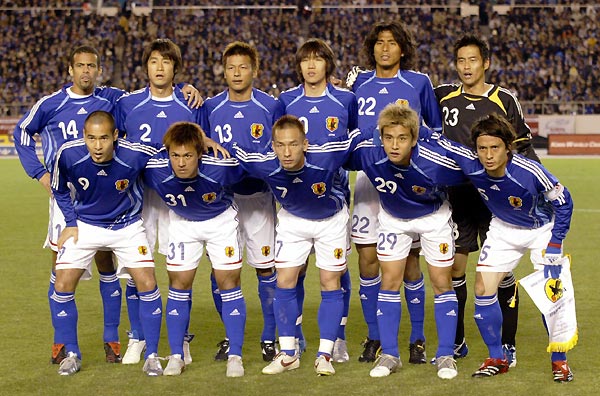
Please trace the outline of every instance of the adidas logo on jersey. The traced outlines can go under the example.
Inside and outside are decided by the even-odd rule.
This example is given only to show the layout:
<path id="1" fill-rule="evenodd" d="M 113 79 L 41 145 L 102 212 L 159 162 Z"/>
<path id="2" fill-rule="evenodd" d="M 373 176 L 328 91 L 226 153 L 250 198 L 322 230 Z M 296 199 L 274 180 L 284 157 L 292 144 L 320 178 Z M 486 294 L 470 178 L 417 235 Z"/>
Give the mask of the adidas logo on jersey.
<path id="1" fill-rule="evenodd" d="M 86 108 L 82 107 L 78 110 L 77 114 L 80 115 L 84 115 L 89 113 L 84 109 Z"/>
<path id="2" fill-rule="evenodd" d="M 189 186 L 183 191 L 188 192 L 194 192 L 196 191 L 192 188 L 194 187 Z"/>
<path id="3" fill-rule="evenodd" d="M 420 299 L 415 297 L 415 299 L 414 297 L 411 301 L 410 299 L 410 304 L 419 304 L 421 303 Z"/>
<path id="4" fill-rule="evenodd" d="M 291 182 L 295 184 L 296 183 L 300 183 L 304 182 L 299 178 L 297 177 Z"/>
<path id="5" fill-rule="evenodd" d="M 156 309 L 156 310 L 152 312 L 152 315 L 160 315 L 162 314 L 162 310 L 159 308 Z"/>
<path id="6" fill-rule="evenodd" d="M 490 189 L 493 190 L 500 191 L 500 188 L 495 184 L 491 186 Z"/>
<path id="7" fill-rule="evenodd" d="M 400 179 L 404 179 L 404 178 L 402 174 L 403 173 L 398 172 L 400 173 L 395 174 L 394 176 Z"/>
<path id="8" fill-rule="evenodd" d="M 470 104 L 464 108 L 467 110 L 476 110 L 474 104 L 472 103 Z"/>
<path id="9" fill-rule="evenodd" d="M 167 118 L 167 115 L 163 112 L 165 111 L 160 111 L 162 112 L 158 113 L 156 117 L 159 118 Z"/>
<path id="10" fill-rule="evenodd" d="M 234 118 L 237 119 L 243 119 L 244 117 L 243 113 L 240 111 L 239 111 L 235 114 Z"/>
<path id="11" fill-rule="evenodd" d="M 379 308 L 376 313 L 376 316 L 382 316 L 383 314 L 383 313 Z"/>
<path id="12" fill-rule="evenodd" d="M 97 176 L 108 176 L 106 172 L 105 173 L 104 169 L 100 170 L 97 174 Z"/>
<path id="13" fill-rule="evenodd" d="M 319 111 L 317 107 L 316 106 L 312 106 L 314 107 L 310 109 L 309 113 L 311 114 L 315 114 L 319 113 Z"/>
<path id="14" fill-rule="evenodd" d="M 121 294 L 119 290 L 115 290 L 110 296 L 111 297 L 117 297 L 121 296 Z"/>
<path id="15" fill-rule="evenodd" d="M 168 315 L 173 316 L 179 316 L 179 314 L 177 310 L 178 309 L 174 309 L 170 311 L 169 310 Z"/>
<path id="16" fill-rule="evenodd" d="M 455 310 L 452 310 L 448 312 L 447 311 L 446 316 L 453 316 L 453 317 L 457 316 L 457 312 L 456 314 Z"/>
<path id="17" fill-rule="evenodd" d="M 240 314 L 241 313 L 237 310 L 239 309 L 235 309 L 228 315 L 233 316 L 239 316 Z"/>
<path id="18" fill-rule="evenodd" d="M 384 87 L 377 93 L 382 94 L 387 94 L 389 93 L 387 89 L 385 88 L 387 87 Z"/>
<path id="19" fill-rule="evenodd" d="M 63 310 L 57 314 L 57 317 L 65 317 L 69 315 Z"/>

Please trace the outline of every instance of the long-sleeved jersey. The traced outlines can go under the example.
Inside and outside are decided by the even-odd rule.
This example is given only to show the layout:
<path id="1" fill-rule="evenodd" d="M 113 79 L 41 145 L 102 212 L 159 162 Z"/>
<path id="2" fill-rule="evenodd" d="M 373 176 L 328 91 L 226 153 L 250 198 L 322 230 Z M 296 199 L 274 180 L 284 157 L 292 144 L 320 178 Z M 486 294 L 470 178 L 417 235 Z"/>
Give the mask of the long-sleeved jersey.
<path id="1" fill-rule="evenodd" d="M 442 111 L 443 121 L 443 132 L 446 137 L 463 145 L 470 147 L 474 146 L 471 140 L 471 126 L 479 119 L 491 113 L 496 113 L 505 116 L 515 129 L 517 136 L 516 148 L 519 153 L 527 157 L 540 162 L 531 145 L 531 131 L 524 118 L 520 104 L 514 95 L 508 90 L 495 84 L 482 96 L 464 93 L 462 84 L 444 84 L 435 88 L 435 92 Z"/>
<path id="2" fill-rule="evenodd" d="M 554 226 L 552 231 L 553 239 L 561 241 L 565 238 L 570 226 L 573 208 L 573 204 L 569 191 L 550 173 L 539 163 L 517 154 L 513 155 L 506 165 L 505 175 L 501 177 L 493 177 L 489 176 L 473 150 L 440 137 L 439 142 L 446 150 L 446 155 L 456 161 L 464 173 L 478 190 L 484 202 L 494 216 L 512 225 L 533 229 L 549 223 L 554 219 Z"/>
<path id="3" fill-rule="evenodd" d="M 88 224 L 109 229 L 119 229 L 131 224 L 140 219 L 143 199 L 143 188 L 140 182 L 141 173 L 149 159 L 158 151 L 152 147 L 119 139 L 115 144 L 113 159 L 105 163 L 97 163 L 92 160 L 84 140 L 80 139 L 64 144 L 58 152 L 52 178 L 52 187 L 55 199 L 65 218 L 66 226 L 76 226 L 77 219 Z M 74 198 L 72 199 L 69 183 L 74 187 Z"/>
<path id="4" fill-rule="evenodd" d="M 148 144 L 162 144 L 162 140 L 168 128 L 174 123 L 179 121 L 198 122 L 198 110 L 190 108 L 179 87 L 175 87 L 172 96 L 165 98 L 153 98 L 149 85 L 142 89 L 124 95 L 116 102 L 115 113 L 116 125 L 120 132 L 120 136 L 125 137 L 128 141 L 140 142 Z"/>
<path id="5" fill-rule="evenodd" d="M 189 179 L 178 178 L 173 172 L 167 150 L 163 148 L 148 162 L 143 178 L 146 185 L 155 190 L 168 206 L 172 210 L 180 216 L 191 221 L 202 221 L 214 218 L 230 207 L 233 203 L 233 195 L 230 190 L 224 187 L 235 183 L 242 179 L 244 172 L 235 158 L 229 159 L 216 159 L 211 155 L 203 155 L 199 164 L 199 172 L 196 177 Z"/>
<path id="6" fill-rule="evenodd" d="M 420 120 L 435 131 L 442 131 L 442 123 L 439 108 L 431 81 L 427 75 L 419 72 L 408 70 L 399 70 L 396 76 L 392 78 L 384 78 L 376 77 L 376 71 L 363 71 L 358 74 L 351 88 L 356 95 L 358 102 L 358 126 L 361 131 L 373 131 L 374 144 L 381 144 L 380 135 L 376 132 L 378 115 L 384 107 L 391 103 L 405 103 L 418 113 Z"/>
<path id="7" fill-rule="evenodd" d="M 29 176 L 37 179 L 53 169 L 58 150 L 65 142 L 75 140 L 83 137 L 83 129 L 85 120 L 90 113 L 100 110 L 112 112 L 115 102 L 125 92 L 119 89 L 111 87 L 96 87 L 91 95 L 83 96 L 72 93 L 70 88 L 73 84 L 67 84 L 61 89 L 40 99 L 23 117 L 16 126 L 14 132 L 14 142 L 21 164 Z M 41 135 L 44 163 L 42 164 L 36 154 L 36 146 L 35 135 Z"/>
<path id="8" fill-rule="evenodd" d="M 284 113 L 283 107 L 280 101 L 260 90 L 253 88 L 250 101 L 239 102 L 231 101 L 227 90 L 212 98 L 207 99 L 201 108 L 200 115 L 200 123 L 206 134 L 229 150 L 231 150 L 234 143 L 254 152 L 266 152 L 270 146 L 272 137 L 272 126 Z M 234 192 L 243 195 L 248 195 L 258 192 L 268 191 L 268 187 L 264 181 L 252 177 L 248 177 L 232 187 Z"/>
<path id="9" fill-rule="evenodd" d="M 272 190 L 275 197 L 282 207 L 295 216 L 302 218 L 315 220 L 329 218 L 341 210 L 347 203 L 343 189 L 334 180 L 338 175 L 340 166 L 347 160 L 352 150 L 362 137 L 359 131 L 355 130 L 350 134 L 349 139 L 337 142 L 330 142 L 323 145 L 311 145 L 306 154 L 304 166 L 299 171 L 288 171 L 282 168 L 276 155 L 273 151 L 266 154 L 249 153 L 239 147 L 235 147 L 235 152 L 242 166 L 252 175 L 266 181 Z"/>
<path id="10" fill-rule="evenodd" d="M 378 192 L 381 204 L 385 211 L 396 218 L 407 219 L 418 218 L 436 212 L 446 199 L 446 193 L 445 186 L 464 183 L 466 179 L 457 163 L 445 156 L 445 150 L 437 144 L 432 144 L 425 140 L 419 141 L 412 151 L 409 166 L 396 165 L 389 161 L 383 147 L 373 144 L 372 139 L 360 143 L 354 151 L 346 165 L 349 169 L 358 170 L 363 170 Z"/>

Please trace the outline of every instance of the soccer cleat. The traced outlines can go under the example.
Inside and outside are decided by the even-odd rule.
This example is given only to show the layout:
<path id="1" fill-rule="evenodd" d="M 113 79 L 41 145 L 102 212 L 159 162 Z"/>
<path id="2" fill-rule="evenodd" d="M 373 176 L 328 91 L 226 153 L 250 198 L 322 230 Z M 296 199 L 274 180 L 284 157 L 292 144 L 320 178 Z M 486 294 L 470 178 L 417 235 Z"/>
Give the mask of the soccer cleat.
<path id="1" fill-rule="evenodd" d="M 184 361 L 179 354 L 175 354 L 168 357 L 168 363 L 166 367 L 163 372 L 163 375 L 168 376 L 176 376 L 180 375 L 184 370 L 186 365 Z"/>
<path id="2" fill-rule="evenodd" d="M 331 362 L 331 356 L 321 355 L 316 358 L 314 366 L 316 373 L 320 376 L 330 376 L 335 374 L 335 370 Z"/>
<path id="3" fill-rule="evenodd" d="M 465 358 L 468 354 L 469 350 L 465 340 L 463 337 L 463 340 L 461 344 L 454 344 L 454 359 L 456 359 Z"/>
<path id="4" fill-rule="evenodd" d="M 64 344 L 52 344 L 52 349 L 51 364 L 60 364 L 67 356 L 67 355 Z"/>
<path id="5" fill-rule="evenodd" d="M 106 362 L 111 363 L 121 363 L 122 359 L 120 354 L 121 346 L 120 342 L 105 342 L 104 345 L 105 354 L 106 358 Z"/>
<path id="6" fill-rule="evenodd" d="M 374 362 L 380 354 L 381 350 L 381 344 L 379 340 L 372 340 L 367 337 L 361 345 L 364 347 L 363 353 L 358 358 L 359 362 Z"/>
<path id="7" fill-rule="evenodd" d="M 183 351 L 184 355 L 183 359 L 186 366 L 187 365 L 191 364 L 193 360 L 192 359 L 190 349 L 190 343 L 193 339 L 196 336 L 193 334 L 187 334 L 184 336 Z"/>
<path id="8" fill-rule="evenodd" d="M 300 364 L 300 360 L 297 354 L 290 356 L 283 352 L 279 352 L 270 364 L 263 368 L 262 373 L 271 375 L 272 374 L 279 374 L 291 370 L 299 368 Z"/>
<path id="9" fill-rule="evenodd" d="M 409 346 L 409 363 L 414 364 L 424 364 L 427 362 L 426 358 L 425 345 L 425 341 L 421 340 L 416 340 L 415 343 L 411 343 Z"/>
<path id="10" fill-rule="evenodd" d="M 275 342 L 271 341 L 261 341 L 261 345 L 262 355 L 263 361 L 270 362 L 274 359 L 278 352 Z"/>
<path id="11" fill-rule="evenodd" d="M 509 365 L 510 368 L 516 367 L 517 363 L 516 348 L 514 345 L 506 344 L 504 344 L 502 348 Z"/>
<path id="12" fill-rule="evenodd" d="M 552 362 L 553 380 L 556 382 L 562 383 L 571 382 L 573 379 L 573 374 L 566 360 L 558 361 Z"/>
<path id="13" fill-rule="evenodd" d="M 374 366 L 371 370 L 369 375 L 374 378 L 386 377 L 397 370 L 397 369 L 402 367 L 402 363 L 399 357 L 395 357 L 391 355 L 387 354 L 380 354 L 375 362 Z"/>
<path id="14" fill-rule="evenodd" d="M 452 379 L 456 377 L 458 373 L 457 368 L 456 362 L 452 356 L 448 355 L 449 356 L 441 356 L 436 358 L 437 374 L 439 378 L 444 379 Z"/>
<path id="15" fill-rule="evenodd" d="M 144 352 L 146 348 L 146 340 L 141 340 L 130 338 L 128 344 L 127 349 L 121 361 L 122 364 L 136 364 L 140 362 L 141 356 Z"/>
<path id="16" fill-rule="evenodd" d="M 487 358 L 477 371 L 472 374 L 472 377 L 477 377 L 482 378 L 489 377 L 508 372 L 509 368 L 508 361 L 505 359 Z"/>
<path id="17" fill-rule="evenodd" d="M 349 356 L 347 348 L 346 340 L 340 339 L 342 338 L 337 338 L 334 345 L 332 356 L 333 361 L 337 363 L 344 363 L 349 361 Z"/>
<path id="18" fill-rule="evenodd" d="M 217 344 L 218 348 L 219 348 L 214 358 L 215 361 L 227 361 L 228 359 L 229 347 L 229 339 L 226 338 Z"/>
<path id="19" fill-rule="evenodd" d="M 145 361 L 143 368 L 143 372 L 148 376 L 163 376 L 163 369 L 159 358 L 156 353 L 153 353 L 148 356 Z"/>
<path id="20" fill-rule="evenodd" d="M 244 369 L 242 359 L 239 355 L 230 355 L 227 360 L 226 375 L 228 377 L 240 377 L 244 376 Z"/>
<path id="21" fill-rule="evenodd" d="M 58 370 L 58 374 L 62 376 L 69 376 L 74 374 L 80 371 L 81 367 L 81 361 L 78 357 L 76 353 L 70 351 L 66 356 L 61 362 Z"/>

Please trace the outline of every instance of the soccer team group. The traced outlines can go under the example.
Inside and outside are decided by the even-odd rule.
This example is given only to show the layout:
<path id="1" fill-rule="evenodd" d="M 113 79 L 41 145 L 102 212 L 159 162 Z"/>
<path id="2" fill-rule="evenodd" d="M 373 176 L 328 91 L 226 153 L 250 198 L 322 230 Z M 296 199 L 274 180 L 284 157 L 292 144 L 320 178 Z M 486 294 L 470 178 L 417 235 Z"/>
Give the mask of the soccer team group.
<path id="1" fill-rule="evenodd" d="M 101 69 L 99 52 L 89 45 L 75 48 L 68 59 L 72 83 L 38 101 L 17 125 L 13 138 L 26 174 L 40 182 L 50 194 L 50 216 L 46 246 L 53 251 L 54 261 L 48 293 L 54 336 L 52 359 L 61 375 L 72 375 L 81 370 L 81 352 L 78 344 L 75 290 L 79 280 L 91 278 L 91 262 L 97 262 L 104 310 L 104 346 L 108 363 L 136 364 L 144 357 L 143 371 L 149 376 L 180 375 L 191 362 L 189 328 L 194 276 L 205 248 L 211 263 L 212 296 L 227 333 L 214 359 L 227 361 L 226 376 L 244 376 L 242 356 L 246 310 L 240 279 L 245 247 L 247 263 L 255 268 L 264 323 L 260 342 L 267 375 L 297 369 L 306 346 L 302 329 L 303 284 L 309 255 L 313 252 L 320 277 L 321 303 L 318 312 L 320 338 L 314 367 L 317 375 L 335 375 L 334 364 L 349 361 L 345 337 L 351 287 L 346 259 L 352 240 L 358 252 L 360 279 L 359 295 L 368 332 L 359 362 L 373 362 L 370 377 L 386 377 L 402 366 L 398 345 L 402 286 L 411 324 L 409 364 L 426 364 L 424 325 L 425 286 L 418 255 L 424 255 L 433 291 L 438 344 L 433 362 L 442 380 L 458 376 L 456 360 L 468 354 L 463 325 L 467 288 L 465 276 L 468 254 L 480 249 L 475 284 L 475 320 L 490 354 L 472 377 L 491 377 L 515 367 L 518 296 L 512 271 L 526 251 L 547 277 L 560 277 L 563 241 L 569 228 L 573 207 L 569 191 L 538 162 L 518 101 L 509 91 L 484 80 L 491 61 L 487 44 L 476 36 L 466 35 L 456 42 L 453 53 L 460 84 L 433 87 L 427 75 L 413 71 L 417 55 L 415 41 L 402 22 L 376 22 L 362 44 L 366 70 L 353 69 L 344 84 L 335 77 L 334 51 L 321 39 L 308 39 L 297 51 L 294 64 L 301 84 L 274 98 L 253 86 L 259 70 L 259 55 L 253 46 L 236 40 L 225 47 L 222 59 L 227 90 L 203 101 L 194 86 L 173 83 L 183 64 L 179 47 L 168 39 L 156 39 L 145 47 L 142 60 L 150 82 L 147 87 L 127 94 L 116 88 L 95 86 Z M 170 287 L 165 312 L 170 354 L 164 370 L 158 352 L 164 305 L 155 279 L 153 255 L 156 240 L 158 252 L 165 255 Z M 125 293 L 130 324 L 129 343 L 122 357 L 118 332 L 122 295 L 119 278 L 128 278 Z M 569 382 L 573 377 L 564 352 L 551 352 L 553 381 Z M 357 171 L 352 215 L 348 171 Z M 36 157 L 34 135 L 41 135 L 44 163 Z"/>

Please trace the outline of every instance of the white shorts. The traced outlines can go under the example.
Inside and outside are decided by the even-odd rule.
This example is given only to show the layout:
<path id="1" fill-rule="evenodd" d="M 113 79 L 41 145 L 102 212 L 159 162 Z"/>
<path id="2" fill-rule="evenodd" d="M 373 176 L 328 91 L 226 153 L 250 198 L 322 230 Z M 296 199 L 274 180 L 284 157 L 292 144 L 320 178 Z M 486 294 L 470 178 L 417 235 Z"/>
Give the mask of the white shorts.
<path id="1" fill-rule="evenodd" d="M 379 196 L 377 191 L 367 176 L 363 171 L 357 171 L 354 190 L 354 199 L 352 219 L 351 238 L 352 242 L 356 244 L 373 244 L 377 242 L 378 238 L 378 215 L 380 208 L 380 203 Z"/>
<path id="2" fill-rule="evenodd" d="M 246 247 L 246 259 L 249 265 L 255 268 L 265 269 L 274 267 L 275 215 L 276 217 L 274 196 L 269 192 L 259 192 L 251 195 L 243 195 L 235 194 L 235 201 L 238 207 L 238 217 L 240 224 L 240 229 L 241 247 Z"/>
<path id="3" fill-rule="evenodd" d="M 509 272 L 516 268 L 520 260 L 527 250 L 531 250 L 530 256 L 531 260 L 534 265 L 543 265 L 542 251 L 546 248 L 551 236 L 551 231 L 554 225 L 553 221 L 537 229 L 524 228 L 512 225 L 503 221 L 496 217 L 493 217 L 479 256 L 477 267 L 477 271 L 482 272 Z"/>
<path id="4" fill-rule="evenodd" d="M 380 261 L 395 261 L 407 258 L 416 240 L 420 240 L 421 250 L 428 264 L 437 267 L 450 267 L 454 262 L 454 249 L 453 226 L 449 204 L 445 202 L 436 212 L 414 219 L 400 219 L 392 216 L 382 209 L 379 213 L 379 236 L 377 246 L 377 256 Z"/>
<path id="5" fill-rule="evenodd" d="M 85 269 L 81 280 L 92 279 L 91 263 L 97 250 L 112 250 L 118 261 L 117 274 L 119 278 L 130 278 L 126 268 L 137 268 L 154 267 L 154 260 L 146 236 L 142 221 L 141 220 L 121 229 L 112 230 L 87 224 L 77 220 L 78 232 L 78 240 L 76 244 L 72 238 L 65 242 L 62 249 L 58 254 L 56 265 L 56 270 L 69 269 Z"/>
<path id="6" fill-rule="evenodd" d="M 143 201 L 142 217 L 150 247 L 153 252 L 155 248 L 157 239 L 158 239 L 158 252 L 163 255 L 167 255 L 167 250 L 169 238 L 169 234 L 168 230 L 169 224 L 169 208 L 160 197 L 155 190 L 145 187 Z"/>
<path id="7" fill-rule="evenodd" d="M 239 226 L 235 204 L 214 218 L 203 221 L 190 221 L 170 210 L 169 241 L 166 258 L 168 271 L 187 271 L 197 268 L 205 246 L 213 268 L 217 270 L 234 270 L 242 267 L 242 256 L 239 238 Z"/>
<path id="8" fill-rule="evenodd" d="M 57 203 L 54 197 L 50 197 L 49 202 L 49 220 L 47 234 L 43 247 L 48 248 L 58 253 L 57 241 L 62 231 L 66 225 L 64 216 Z"/>
<path id="9" fill-rule="evenodd" d="M 276 258 L 275 265 L 278 268 L 302 267 L 314 246 L 317 267 L 329 271 L 342 271 L 346 269 L 346 253 L 348 240 L 347 235 L 349 214 L 348 209 L 345 207 L 332 217 L 320 220 L 304 219 L 291 214 L 282 208 L 278 213 L 278 223 L 276 231 L 275 254 Z"/>

